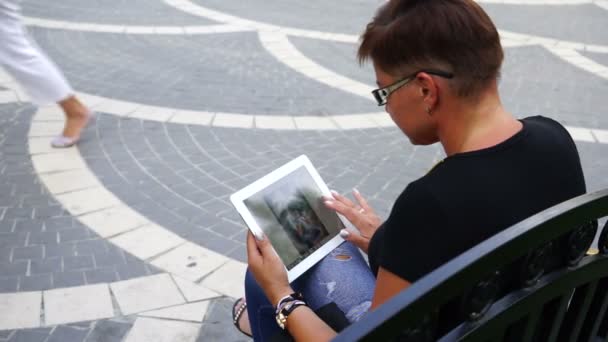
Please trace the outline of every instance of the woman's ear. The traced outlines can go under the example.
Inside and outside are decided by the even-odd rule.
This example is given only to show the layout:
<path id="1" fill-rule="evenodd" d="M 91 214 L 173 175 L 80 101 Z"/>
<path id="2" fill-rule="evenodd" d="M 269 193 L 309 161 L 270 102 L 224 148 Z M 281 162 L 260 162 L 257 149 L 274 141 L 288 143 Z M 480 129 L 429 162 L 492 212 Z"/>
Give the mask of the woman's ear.
<path id="1" fill-rule="evenodd" d="M 432 111 L 436 105 L 438 93 L 437 83 L 435 81 L 430 75 L 422 72 L 417 75 L 418 83 L 422 99 L 426 106 L 428 108 Z"/>

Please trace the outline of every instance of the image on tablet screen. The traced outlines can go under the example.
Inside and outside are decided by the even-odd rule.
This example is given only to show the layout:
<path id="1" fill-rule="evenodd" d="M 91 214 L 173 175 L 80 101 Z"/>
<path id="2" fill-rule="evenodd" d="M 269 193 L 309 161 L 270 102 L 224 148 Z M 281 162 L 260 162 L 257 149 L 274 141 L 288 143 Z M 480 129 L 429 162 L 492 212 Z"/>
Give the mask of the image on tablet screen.
<path id="1" fill-rule="evenodd" d="M 300 167 L 259 192 L 244 200 L 244 203 L 268 238 L 288 269 L 292 268 L 300 261 L 313 252 L 320 246 L 333 237 L 343 227 L 337 215 L 323 205 L 322 194 L 305 167 Z"/>

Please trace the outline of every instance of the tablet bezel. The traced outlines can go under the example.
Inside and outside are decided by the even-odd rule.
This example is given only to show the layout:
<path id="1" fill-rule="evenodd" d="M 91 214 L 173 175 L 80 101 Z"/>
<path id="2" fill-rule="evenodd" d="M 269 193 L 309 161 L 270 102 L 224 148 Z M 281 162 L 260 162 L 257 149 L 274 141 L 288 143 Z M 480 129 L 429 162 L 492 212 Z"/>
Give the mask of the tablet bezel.
<path id="1" fill-rule="evenodd" d="M 268 187 L 297 169 L 304 166 L 323 196 L 332 197 L 331 192 L 309 159 L 306 155 L 301 155 L 251 184 L 231 195 L 230 199 L 237 210 L 254 236 L 259 237 L 263 236 L 263 231 L 256 221 L 254 217 L 245 204 L 245 200 Z M 288 274 L 288 278 L 290 283 L 332 251 L 345 240 L 339 236 L 339 230 L 336 235 L 300 262 L 290 270 L 284 266 Z M 343 217 L 336 213 L 343 226 L 346 227 L 345 221 Z"/>

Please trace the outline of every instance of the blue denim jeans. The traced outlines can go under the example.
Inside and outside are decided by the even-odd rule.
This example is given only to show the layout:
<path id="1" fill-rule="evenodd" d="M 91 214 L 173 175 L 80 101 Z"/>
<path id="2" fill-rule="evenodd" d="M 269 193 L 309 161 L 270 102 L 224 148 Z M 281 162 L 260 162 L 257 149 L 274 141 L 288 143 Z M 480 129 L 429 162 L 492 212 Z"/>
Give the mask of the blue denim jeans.
<path id="1" fill-rule="evenodd" d="M 291 284 L 294 290 L 302 292 L 309 307 L 315 310 L 329 303 L 334 302 L 344 312 L 351 323 L 356 321 L 370 308 L 375 284 L 375 278 L 365 261 L 356 247 L 348 242 L 344 242 L 323 259 Z M 275 320 L 275 303 L 270 303 L 250 272 L 247 271 L 245 281 L 245 293 L 249 318 L 254 341 L 267 341 L 281 330 Z"/>

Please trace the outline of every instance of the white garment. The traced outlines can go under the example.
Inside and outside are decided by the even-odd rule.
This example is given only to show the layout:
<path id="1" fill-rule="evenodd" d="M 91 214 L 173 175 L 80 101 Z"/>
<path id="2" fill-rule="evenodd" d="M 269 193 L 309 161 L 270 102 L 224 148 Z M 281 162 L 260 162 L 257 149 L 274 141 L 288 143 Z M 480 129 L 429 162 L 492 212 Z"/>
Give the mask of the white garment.
<path id="1" fill-rule="evenodd" d="M 63 75 L 56 66 L 39 48 L 28 36 L 22 23 L 19 0 L 0 0 L 0 65 L 18 81 L 26 90 L 34 102 L 40 105 L 59 102 L 66 99 L 74 93 L 72 89 Z"/>

